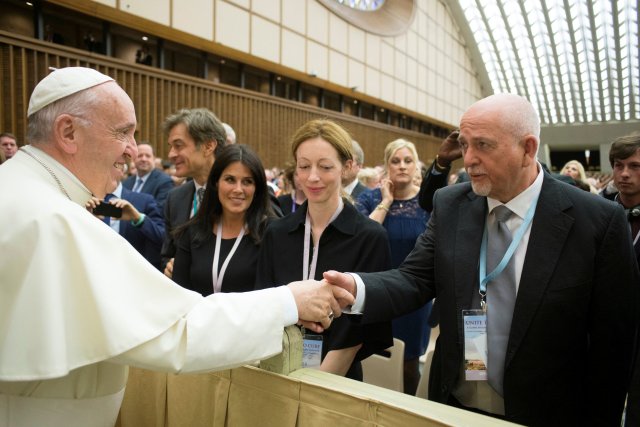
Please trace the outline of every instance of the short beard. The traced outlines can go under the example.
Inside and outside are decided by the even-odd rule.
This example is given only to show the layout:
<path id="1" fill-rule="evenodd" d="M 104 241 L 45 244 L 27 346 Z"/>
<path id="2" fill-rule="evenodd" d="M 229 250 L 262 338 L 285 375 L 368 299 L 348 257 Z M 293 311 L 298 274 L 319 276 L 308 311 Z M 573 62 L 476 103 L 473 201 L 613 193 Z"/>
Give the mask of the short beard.
<path id="1" fill-rule="evenodd" d="M 473 192 L 479 196 L 487 197 L 491 193 L 492 187 L 491 183 L 479 184 L 477 184 L 472 181 L 471 182 Z"/>

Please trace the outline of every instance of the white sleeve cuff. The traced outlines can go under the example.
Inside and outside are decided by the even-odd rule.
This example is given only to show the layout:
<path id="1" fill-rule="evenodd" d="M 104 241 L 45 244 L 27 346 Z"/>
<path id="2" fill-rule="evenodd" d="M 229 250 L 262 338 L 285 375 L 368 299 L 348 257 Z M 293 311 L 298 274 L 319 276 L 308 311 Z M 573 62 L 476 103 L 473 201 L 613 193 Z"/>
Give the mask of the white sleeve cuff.
<path id="1" fill-rule="evenodd" d="M 366 291 L 365 286 L 362 280 L 358 274 L 354 273 L 346 273 L 351 275 L 354 279 L 356 284 L 356 298 L 354 303 L 350 309 L 344 309 L 343 312 L 351 314 L 362 314 L 364 310 L 365 296 Z"/>
<path id="2" fill-rule="evenodd" d="M 284 326 L 287 326 L 295 324 L 298 322 L 298 309 L 292 291 L 286 286 L 280 286 L 275 289 L 283 295 L 281 299 L 283 303 L 282 307 L 283 313 Z"/>

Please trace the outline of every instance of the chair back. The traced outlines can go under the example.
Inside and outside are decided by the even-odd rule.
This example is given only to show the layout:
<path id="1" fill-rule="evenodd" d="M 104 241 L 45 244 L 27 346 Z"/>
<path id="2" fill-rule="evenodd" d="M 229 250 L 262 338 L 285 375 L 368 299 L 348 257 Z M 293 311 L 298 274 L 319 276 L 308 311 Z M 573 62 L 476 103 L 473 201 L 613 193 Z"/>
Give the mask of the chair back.
<path id="1" fill-rule="evenodd" d="M 428 399 L 428 387 L 430 372 L 430 368 L 432 363 L 434 351 L 433 349 L 429 349 L 425 355 L 425 360 L 421 377 L 416 390 L 416 396 L 421 398 Z"/>
<path id="2" fill-rule="evenodd" d="M 363 380 L 366 383 L 375 385 L 400 392 L 404 391 L 403 373 L 404 365 L 404 353 L 405 345 L 403 341 L 396 338 L 393 338 L 394 345 L 386 350 L 391 355 L 388 357 L 376 354 L 362 360 Z"/>

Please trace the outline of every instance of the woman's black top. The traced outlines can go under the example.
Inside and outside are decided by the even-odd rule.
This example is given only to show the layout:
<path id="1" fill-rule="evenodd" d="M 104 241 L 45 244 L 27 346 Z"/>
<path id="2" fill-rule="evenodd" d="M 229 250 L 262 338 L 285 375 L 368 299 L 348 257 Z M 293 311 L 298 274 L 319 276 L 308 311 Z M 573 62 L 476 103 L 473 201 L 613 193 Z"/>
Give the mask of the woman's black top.
<path id="1" fill-rule="evenodd" d="M 204 241 L 195 241 L 195 227 L 190 225 L 178 239 L 173 272 L 173 281 L 186 288 L 201 293 L 204 297 L 213 293 L 212 267 L 216 242 L 216 236 L 212 231 Z M 241 292 L 252 291 L 254 287 L 259 248 L 250 235 L 245 234 L 228 265 L 223 279 L 221 292 Z M 224 261 L 235 243 L 236 239 L 221 239 L 221 249 L 217 268 L 219 273 Z"/>
<path id="2" fill-rule="evenodd" d="M 342 272 L 373 272 L 386 270 L 390 264 L 390 251 L 385 229 L 381 225 L 359 213 L 349 202 L 345 202 L 343 210 L 334 221 L 325 228 L 320 239 L 315 279 L 319 281 L 326 270 L 336 270 Z M 256 289 L 282 285 L 303 279 L 304 238 L 307 203 L 305 202 L 296 212 L 273 222 L 267 228 L 261 245 L 256 278 Z M 374 353 L 393 345 L 390 322 L 379 323 L 363 326 L 358 323 L 358 316 L 349 316 L 345 315 L 334 320 L 330 328 L 323 333 L 322 359 L 328 351 L 352 347 L 363 343 L 346 377 L 362 380 L 360 361 Z M 312 237 L 309 248 L 313 248 Z"/>

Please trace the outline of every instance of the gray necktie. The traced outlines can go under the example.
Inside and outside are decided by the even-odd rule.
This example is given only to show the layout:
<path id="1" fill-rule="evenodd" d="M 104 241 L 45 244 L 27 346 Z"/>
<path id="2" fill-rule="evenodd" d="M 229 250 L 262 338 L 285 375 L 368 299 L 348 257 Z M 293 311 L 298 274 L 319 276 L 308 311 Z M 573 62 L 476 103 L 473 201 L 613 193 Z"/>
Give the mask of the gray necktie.
<path id="1" fill-rule="evenodd" d="M 197 205 L 196 210 L 200 209 L 201 204 L 203 200 L 205 189 L 206 188 L 202 187 L 197 190 Z"/>
<path id="2" fill-rule="evenodd" d="M 134 187 L 132 190 L 134 192 L 140 192 L 144 182 L 142 179 L 138 177 Z"/>
<path id="3" fill-rule="evenodd" d="M 516 297 L 514 263 L 512 258 L 500 275 L 487 284 L 487 298 L 488 380 L 493 389 L 501 396 L 503 396 L 503 381 L 505 358 Z M 511 242 L 512 236 L 506 224 L 512 213 L 505 205 L 495 207 L 492 212 L 495 216 L 495 221 L 488 234 L 487 259 L 487 273 L 491 273 L 500 262 Z"/>

